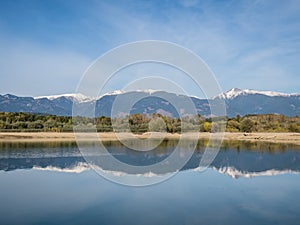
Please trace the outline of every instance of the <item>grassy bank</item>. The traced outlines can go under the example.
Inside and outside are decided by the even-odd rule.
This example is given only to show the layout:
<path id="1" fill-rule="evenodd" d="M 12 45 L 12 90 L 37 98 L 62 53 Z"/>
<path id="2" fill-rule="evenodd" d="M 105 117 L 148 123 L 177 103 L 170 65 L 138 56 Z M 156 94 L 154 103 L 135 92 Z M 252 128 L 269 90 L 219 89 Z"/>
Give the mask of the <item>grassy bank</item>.
<path id="1" fill-rule="evenodd" d="M 19 133 L 11 132 L 0 132 L 0 142 L 55 142 L 66 141 L 70 142 L 75 141 L 75 137 L 74 133 L 68 132 L 61 133 L 53 132 L 17 132 Z M 223 140 L 238 141 L 264 142 L 281 143 L 287 143 L 300 145 L 300 133 L 237 133 L 226 132 Z M 159 138 L 163 137 L 166 139 L 179 139 L 181 134 L 161 133 L 153 133 L 135 134 L 133 135 L 129 133 L 119 133 L 117 138 L 116 133 L 108 132 L 106 133 L 97 133 L 98 137 L 103 141 L 114 141 L 119 139 L 142 138 L 148 138 L 152 134 L 152 138 Z M 190 138 L 195 138 L 196 136 L 200 139 L 207 139 L 210 137 L 210 133 L 204 133 L 200 132 L 195 135 L 194 133 L 190 135 Z M 96 141 L 95 135 L 91 133 L 84 133 L 85 141 Z"/>

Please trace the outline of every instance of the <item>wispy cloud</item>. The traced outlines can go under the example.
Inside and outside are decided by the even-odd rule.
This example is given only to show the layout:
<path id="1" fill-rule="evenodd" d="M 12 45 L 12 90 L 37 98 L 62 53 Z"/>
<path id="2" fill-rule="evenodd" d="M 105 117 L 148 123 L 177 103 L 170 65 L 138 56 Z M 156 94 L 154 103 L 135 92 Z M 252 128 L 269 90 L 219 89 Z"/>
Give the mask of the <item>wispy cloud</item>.
<path id="1" fill-rule="evenodd" d="M 28 47 L 16 48 L 14 41 L 0 40 L 0 46 L 5 47 L 5 53 L 1 52 L 1 75 L 5 81 L 9 81 L 11 75 L 23 81 L 40 79 L 41 74 L 47 74 L 54 79 L 48 81 L 43 90 L 32 88 L 41 94 L 47 94 L 44 89 L 51 90 L 46 92 L 61 92 L 73 89 L 77 80 L 87 64 L 93 59 L 119 44 L 146 39 L 156 39 L 174 42 L 190 49 L 203 58 L 215 73 L 223 89 L 228 89 L 234 87 L 265 89 L 287 92 L 300 92 L 298 85 L 300 66 L 298 62 L 300 57 L 300 6 L 299 1 L 203 1 L 191 0 L 169 1 L 92 1 L 88 4 L 83 4 L 79 1 L 74 1 L 72 5 L 62 2 L 58 8 L 63 11 L 57 13 L 35 6 L 35 12 L 43 18 L 38 24 L 45 27 L 41 30 L 48 33 L 47 39 L 37 30 L 30 30 L 33 34 L 16 31 L 8 32 L 10 28 L 17 25 L 0 15 L 0 27 L 7 37 L 17 36 L 25 42 L 29 42 Z M 27 94 L 30 90 L 16 88 L 16 83 L 1 87 L 1 92 L 6 91 L 10 88 L 14 92 L 18 91 Z M 62 22 L 62 26 L 57 27 L 53 22 L 47 21 L 46 16 L 59 18 Z M 56 83 L 58 79 L 68 80 L 72 77 L 71 83 L 60 86 Z M 35 62 L 39 62 L 40 66 L 34 67 Z M 197 90 L 189 90 L 194 95 Z M 16 66 L 17 60 L 21 66 Z M 26 51 L 31 52 L 27 57 Z M 19 70 L 23 71 L 22 77 Z"/>
<path id="2" fill-rule="evenodd" d="M 234 86 L 252 88 L 268 89 L 272 88 L 281 91 L 298 91 L 294 84 L 295 79 L 299 79 L 299 74 L 291 70 L 290 64 L 298 60 L 300 56 L 299 51 L 300 47 L 298 38 L 300 34 L 299 26 L 300 20 L 300 12 L 298 4 L 293 1 L 289 1 L 284 3 L 267 1 L 235 2 L 229 1 L 225 3 L 214 2 L 206 3 L 194 1 L 181 1 L 179 5 L 172 4 L 166 9 L 163 4 L 159 10 L 165 12 L 157 14 L 154 20 L 150 12 L 146 14 L 145 10 L 132 12 L 132 8 L 121 8 L 116 5 L 110 6 L 113 10 L 106 10 L 105 16 L 106 22 L 112 26 L 115 32 L 114 37 L 115 43 L 145 39 L 161 39 L 175 42 L 191 49 L 203 58 L 217 75 L 223 88 L 227 89 Z M 116 15 L 119 17 L 107 16 L 107 14 Z M 240 81 L 235 80 L 238 75 Z M 251 81 L 249 77 L 256 78 Z"/>

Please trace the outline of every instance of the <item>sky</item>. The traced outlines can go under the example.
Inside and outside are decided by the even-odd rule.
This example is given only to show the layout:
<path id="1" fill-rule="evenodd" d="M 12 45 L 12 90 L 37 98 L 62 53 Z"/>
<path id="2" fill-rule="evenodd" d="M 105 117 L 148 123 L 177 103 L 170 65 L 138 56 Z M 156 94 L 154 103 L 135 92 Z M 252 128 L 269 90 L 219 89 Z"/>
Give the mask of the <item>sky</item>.
<path id="1" fill-rule="evenodd" d="M 0 94 L 10 93 L 22 96 L 33 96 L 70 93 L 74 93 L 84 73 L 90 64 L 106 52 L 120 45 L 130 42 L 145 40 L 161 40 L 175 43 L 189 49 L 203 59 L 215 75 L 223 91 L 236 87 L 245 89 L 269 90 L 289 93 L 300 92 L 300 1 L 292 1 L 268 0 L 270 1 L 248 0 L 225 1 L 169 0 L 145 1 L 146 0 L 110 1 L 103 0 L 99 1 L 89 0 L 85 1 L 31 0 L 1 0 L 0 5 Z M 190 95 L 199 95 L 197 88 L 190 84 L 189 79 L 181 79 L 180 83 Z M 115 79 L 115 83 L 106 90 L 121 89 L 125 79 Z M 172 74 L 167 74 L 168 79 L 172 79 Z"/>

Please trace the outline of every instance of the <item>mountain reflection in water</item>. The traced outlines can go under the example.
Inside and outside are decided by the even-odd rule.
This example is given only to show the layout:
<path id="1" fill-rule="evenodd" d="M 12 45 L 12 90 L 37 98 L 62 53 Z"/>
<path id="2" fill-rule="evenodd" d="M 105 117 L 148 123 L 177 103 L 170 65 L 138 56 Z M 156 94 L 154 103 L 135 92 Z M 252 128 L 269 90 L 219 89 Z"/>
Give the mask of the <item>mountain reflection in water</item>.
<path id="1" fill-rule="evenodd" d="M 220 151 L 210 167 L 217 171 L 228 175 L 234 178 L 244 177 L 249 178 L 257 176 L 268 176 L 286 173 L 300 173 L 300 150 L 299 146 L 283 144 L 265 143 L 235 142 L 224 142 Z M 5 171 L 10 171 L 20 169 L 34 169 L 61 172 L 65 172 L 80 173 L 90 169 L 89 165 L 82 156 L 75 143 L 0 143 L 0 170 Z M 173 151 L 177 144 L 177 141 L 163 141 L 160 146 L 153 150 L 145 152 L 140 152 L 128 149 L 118 142 L 105 142 L 105 145 L 109 152 L 118 160 L 122 162 L 137 166 L 142 166 L 151 165 L 160 162 L 168 157 Z M 197 171 L 204 151 L 205 141 L 201 140 L 198 144 L 197 148 L 191 158 L 180 171 L 190 170 Z M 102 170 L 120 175 L 121 174 L 134 174 L 134 171 L 123 171 L 106 165 Z M 155 173 L 152 175 L 160 175 Z M 183 154 L 185 149 L 182 149 Z M 99 157 L 106 157 L 105 155 Z"/>

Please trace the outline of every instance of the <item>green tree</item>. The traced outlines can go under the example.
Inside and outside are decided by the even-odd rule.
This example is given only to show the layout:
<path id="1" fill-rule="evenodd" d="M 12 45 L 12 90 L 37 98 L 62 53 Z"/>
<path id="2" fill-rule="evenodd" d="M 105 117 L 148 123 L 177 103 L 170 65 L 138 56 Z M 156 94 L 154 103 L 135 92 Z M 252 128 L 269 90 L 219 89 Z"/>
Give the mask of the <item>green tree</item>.
<path id="1" fill-rule="evenodd" d="M 288 130 L 291 132 L 300 132 L 300 125 L 296 124 L 297 123 L 292 123 L 291 125 L 290 123 Z"/>
<path id="2" fill-rule="evenodd" d="M 253 120 L 249 119 L 250 118 L 246 118 L 242 120 L 241 123 L 241 130 L 244 132 L 252 132 L 254 127 L 254 124 Z"/>

